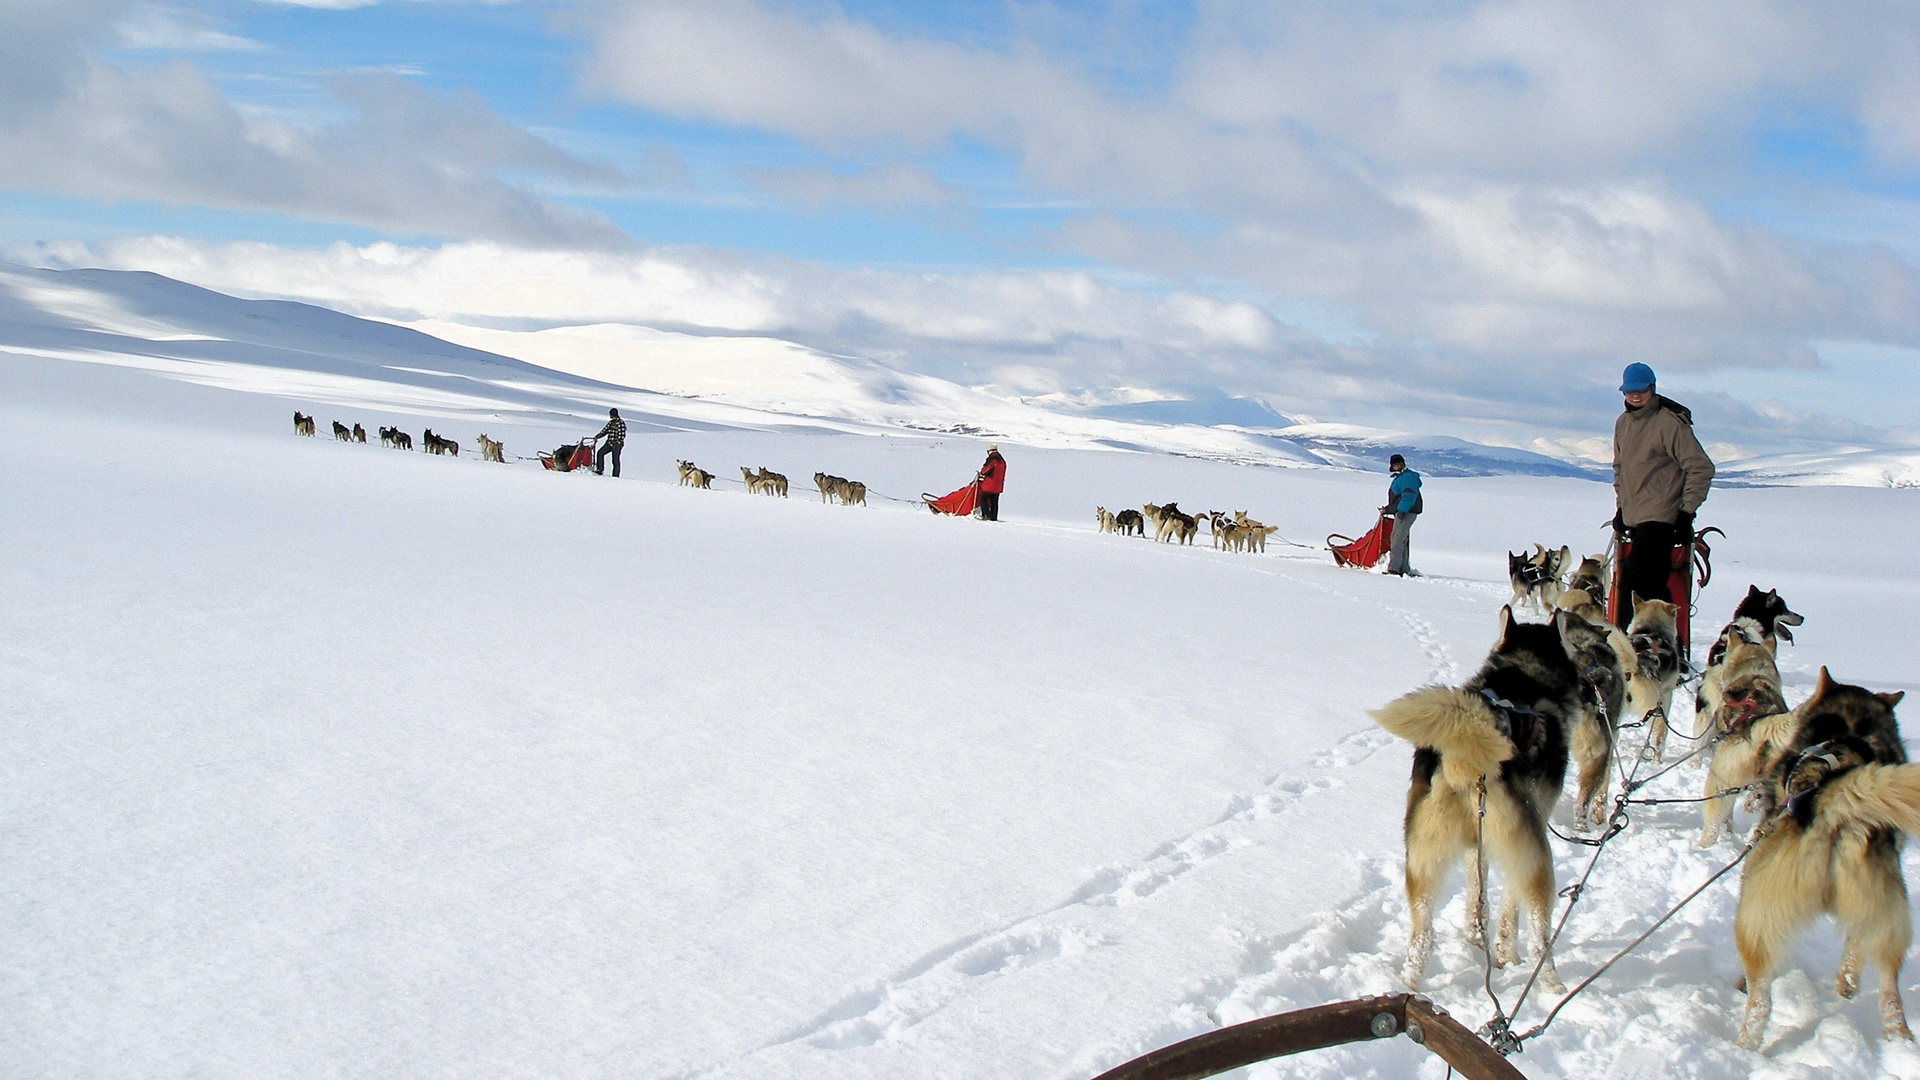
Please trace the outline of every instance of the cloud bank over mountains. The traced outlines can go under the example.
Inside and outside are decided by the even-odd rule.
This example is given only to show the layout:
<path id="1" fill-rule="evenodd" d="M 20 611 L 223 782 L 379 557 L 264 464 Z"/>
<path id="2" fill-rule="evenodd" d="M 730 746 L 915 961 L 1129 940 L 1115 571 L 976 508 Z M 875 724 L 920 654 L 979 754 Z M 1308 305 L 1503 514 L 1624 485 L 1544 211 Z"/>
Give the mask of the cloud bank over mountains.
<path id="1" fill-rule="evenodd" d="M 596 0 L 542 7 L 574 65 L 553 75 L 581 110 L 639 118 L 685 141 L 654 149 L 696 162 L 686 198 L 757 198 L 767 214 L 966 234 L 1011 201 L 1057 208 L 1010 242 L 1000 264 L 871 266 L 753 244 L 660 244 L 625 222 L 638 160 L 589 136 L 510 119 L 479 93 L 392 74 L 320 73 L 325 114 L 292 117 L 252 105 L 201 69 L 191 48 L 127 53 L 120 34 L 163 9 L 135 0 L 29 0 L 0 14 L 0 187 L 81 199 L 219 207 L 374 229 L 393 241 L 322 246 L 145 237 L 39 245 L 21 255 L 47 264 L 145 268 L 237 294 L 299 296 L 362 313 L 531 327 L 620 321 L 704 334 L 765 333 L 1016 396 L 1138 386 L 1217 389 L 1261 399 L 1284 411 L 1527 444 L 1537 437 L 1569 446 L 1606 429 L 1621 363 L 1651 361 L 1724 442 L 1770 449 L 1825 442 L 1904 443 L 1915 437 L 1847 414 L 1881 389 L 1836 378 L 1830 392 L 1786 405 L 1767 396 L 1768 374 L 1822 371 L 1838 348 L 1877 348 L 1900 387 L 1920 382 L 1920 244 L 1904 233 L 1835 225 L 1914 209 L 1920 151 L 1920 4 L 1491 2 L 1394 6 L 1212 2 L 1189 7 L 1014 5 L 988 11 L 728 0 L 697 4 Z M 713 143 L 781 150 L 734 166 L 722 193 L 698 166 Z M 181 41 L 244 41 L 204 11 Z"/>

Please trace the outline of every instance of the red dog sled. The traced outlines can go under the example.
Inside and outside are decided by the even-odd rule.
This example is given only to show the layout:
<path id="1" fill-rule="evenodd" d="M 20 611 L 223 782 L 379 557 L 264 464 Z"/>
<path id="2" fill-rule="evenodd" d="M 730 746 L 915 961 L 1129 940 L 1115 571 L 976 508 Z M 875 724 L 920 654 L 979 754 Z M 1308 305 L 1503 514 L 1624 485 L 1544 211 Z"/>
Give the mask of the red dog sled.
<path id="1" fill-rule="evenodd" d="M 1676 542 L 1670 554 L 1668 586 L 1675 605 L 1676 625 L 1680 654 L 1683 659 L 1690 658 L 1690 618 L 1693 611 L 1693 596 L 1696 586 L 1694 575 L 1698 575 L 1697 588 L 1704 588 L 1711 580 L 1711 549 L 1707 541 L 1708 534 L 1726 535 L 1718 527 L 1710 527 L 1696 532 L 1690 542 Z M 1607 609 L 1609 622 L 1624 627 L 1631 618 L 1631 610 L 1622 613 L 1621 570 L 1633 545 L 1625 536 L 1617 535 Z"/>
<path id="2" fill-rule="evenodd" d="M 593 453 L 590 440 L 583 440 L 572 446 L 564 446 L 551 453 L 541 452 L 537 455 L 543 466 L 550 470 L 568 472 L 591 467 L 593 463 Z"/>
<path id="3" fill-rule="evenodd" d="M 943 497 L 936 497 L 929 493 L 922 493 L 922 500 L 933 513 L 966 516 L 973 514 L 977 506 L 980 486 L 978 480 Z"/>
<path id="4" fill-rule="evenodd" d="M 1381 515 L 1372 530 L 1357 540 L 1341 534 L 1330 534 L 1327 539 L 1327 545 L 1334 555 L 1337 565 L 1371 569 L 1389 549 L 1394 521 L 1391 516 Z"/>

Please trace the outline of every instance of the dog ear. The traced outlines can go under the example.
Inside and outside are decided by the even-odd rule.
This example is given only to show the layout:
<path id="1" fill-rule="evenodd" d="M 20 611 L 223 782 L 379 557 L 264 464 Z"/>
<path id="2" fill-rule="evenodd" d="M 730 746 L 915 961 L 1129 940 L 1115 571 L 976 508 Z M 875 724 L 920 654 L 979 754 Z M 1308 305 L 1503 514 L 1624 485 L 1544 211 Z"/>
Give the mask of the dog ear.
<path id="1" fill-rule="evenodd" d="M 1835 685 L 1827 667 L 1823 665 L 1820 669 L 1815 688 L 1807 703 L 1809 704 L 1821 700 Z"/>
<path id="2" fill-rule="evenodd" d="M 1496 652 L 1504 648 L 1509 634 L 1515 622 L 1511 605 L 1504 605 L 1501 610 L 1499 617 L 1498 634 L 1494 648 Z"/>
<path id="3" fill-rule="evenodd" d="M 1904 691 L 1896 691 L 1885 693 L 1876 693 L 1874 696 L 1881 701 L 1890 709 L 1895 707 L 1904 699 Z"/>

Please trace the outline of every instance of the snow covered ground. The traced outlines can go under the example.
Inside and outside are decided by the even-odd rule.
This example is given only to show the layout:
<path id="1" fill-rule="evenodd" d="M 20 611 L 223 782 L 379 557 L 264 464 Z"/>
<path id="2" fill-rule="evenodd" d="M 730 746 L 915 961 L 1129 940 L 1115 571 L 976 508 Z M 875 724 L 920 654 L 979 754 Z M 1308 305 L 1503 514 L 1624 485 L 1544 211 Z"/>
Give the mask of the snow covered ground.
<path id="1" fill-rule="evenodd" d="M 1365 711 L 1424 681 L 1463 679 L 1487 648 L 1505 592 L 1503 552 L 1535 540 L 1599 551 L 1609 490 L 1577 478 L 1483 477 L 1430 482 L 1410 581 L 1334 568 L 1319 539 L 1365 526 L 1385 487 L 1380 477 L 1338 470 L 1257 468 L 1163 454 L 1013 445 L 1003 523 L 940 519 L 900 500 L 962 484 L 984 441 L 643 394 L 529 368 L 344 368 L 313 341 L 272 356 L 153 356 L 54 326 L 33 342 L 17 322 L 0 366 L 0 475 L 6 475 L 0 666 L 0 1029 L 7 1074 L 43 1076 L 615 1076 L 701 1078 L 1085 1077 L 1172 1040 L 1289 1008 L 1391 990 L 1407 932 L 1398 833 L 1410 750 L 1373 727 Z M 1730 876 L 1573 1003 L 1516 1062 L 1530 1077 L 1920 1077 L 1920 1052 L 1880 1043 L 1873 1002 L 1833 996 L 1838 940 L 1824 923 L 1796 947 L 1764 1056 L 1738 1051 Z M 1907 616 L 1920 600 L 1920 576 L 1897 544 L 1920 526 L 1920 491 L 1826 487 L 1717 490 L 1701 519 L 1727 530 L 1698 620 L 1710 634 L 1751 582 L 1778 589 L 1808 620 L 1781 662 L 1796 701 L 1821 666 L 1878 690 L 1920 690 Z M 1648 808 L 1607 852 L 1559 950 L 1562 976 L 1576 982 L 1738 851 L 1695 851 L 1696 811 Z M 1171 498 L 1190 508 L 1245 508 L 1302 544 L 1251 557 L 1097 535 L 1091 511 Z M 620 482 L 472 460 L 482 430 L 523 458 L 591 429 L 605 401 L 637 419 Z M 1252 1067 L 1250 1077 L 1444 1076 L 1439 1062 L 1400 1039 Z M 294 408 L 351 424 L 433 426 L 469 448 L 458 460 L 292 436 Z M 1475 1026 L 1488 1015 L 1478 954 L 1462 942 L 1457 884 L 1442 920 L 1428 991 Z M 792 500 L 675 487 L 679 457 L 730 478 L 761 464 L 794 477 Z M 874 506 L 821 506 L 804 480 L 818 469 L 867 481 Z M 1683 767 L 1654 793 L 1695 795 L 1702 773 Z M 1553 1003 L 1536 993 L 1517 1015 L 1524 1031 Z M 1561 851 L 1562 882 L 1585 866 L 1585 850 Z M 1511 1006 L 1522 977 L 1502 971 L 1493 986 Z"/>

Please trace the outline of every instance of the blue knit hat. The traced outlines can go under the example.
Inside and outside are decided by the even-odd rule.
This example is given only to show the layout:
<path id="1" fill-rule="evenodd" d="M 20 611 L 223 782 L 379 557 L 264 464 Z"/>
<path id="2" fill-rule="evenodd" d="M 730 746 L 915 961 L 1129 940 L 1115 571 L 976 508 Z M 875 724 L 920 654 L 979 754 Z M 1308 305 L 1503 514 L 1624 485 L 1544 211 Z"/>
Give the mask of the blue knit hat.
<path id="1" fill-rule="evenodd" d="M 1624 393 L 1652 390 L 1656 384 L 1655 374 L 1652 368 L 1644 363 L 1632 363 L 1624 369 L 1620 390 Z"/>

